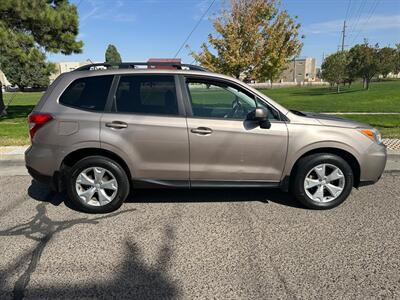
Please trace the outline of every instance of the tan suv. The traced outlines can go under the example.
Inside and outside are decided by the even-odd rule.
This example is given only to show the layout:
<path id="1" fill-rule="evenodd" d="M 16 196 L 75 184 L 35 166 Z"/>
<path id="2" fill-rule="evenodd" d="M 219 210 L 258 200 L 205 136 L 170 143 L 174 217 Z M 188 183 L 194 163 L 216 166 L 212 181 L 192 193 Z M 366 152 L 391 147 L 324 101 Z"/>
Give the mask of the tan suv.
<path id="1" fill-rule="evenodd" d="M 323 209 L 335 207 L 348 197 L 353 187 L 375 183 L 380 177 L 386 164 L 386 150 L 377 131 L 367 125 L 329 116 L 287 110 L 258 91 L 240 81 L 227 76 L 209 72 L 197 66 L 162 63 L 123 63 L 119 65 L 94 64 L 60 75 L 46 92 L 29 117 L 29 122 L 32 145 L 26 152 L 26 167 L 35 179 L 49 183 L 57 192 L 66 188 L 70 199 L 85 212 L 109 212 L 120 207 L 131 189 L 150 187 L 196 188 L 235 187 L 278 187 L 293 194 L 301 203 L 310 208 Z"/>

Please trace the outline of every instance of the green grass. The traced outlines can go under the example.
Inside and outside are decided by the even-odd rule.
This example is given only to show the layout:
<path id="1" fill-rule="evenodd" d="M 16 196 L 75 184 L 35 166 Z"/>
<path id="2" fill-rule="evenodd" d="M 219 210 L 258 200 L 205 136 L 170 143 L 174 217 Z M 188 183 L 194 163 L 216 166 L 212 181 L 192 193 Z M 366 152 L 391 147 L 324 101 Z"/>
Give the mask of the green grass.
<path id="1" fill-rule="evenodd" d="M 329 89 L 329 87 L 298 87 L 267 89 L 260 90 L 269 97 L 287 108 L 303 111 L 318 112 L 400 112 L 400 80 L 387 80 L 389 81 L 373 82 L 368 91 L 363 89 L 361 83 L 354 83 L 351 88 L 345 87 L 341 93 L 337 94 L 335 90 Z"/>
<path id="2" fill-rule="evenodd" d="M 267 89 L 260 90 L 269 97 L 287 108 L 303 111 L 318 112 L 374 112 L 400 112 L 400 80 L 387 80 L 379 82 L 373 82 L 368 91 L 363 89 L 361 83 L 354 83 L 350 89 L 347 85 L 338 95 L 335 90 L 328 87 L 298 87 Z M 355 115 L 339 115 L 339 117 L 346 118 L 369 124 L 377 128 L 385 138 L 400 138 L 400 115 Z"/>
<path id="3" fill-rule="evenodd" d="M 7 111 L 8 112 L 7 116 L 0 117 L 0 146 L 11 145 L 22 145 L 29 144 L 29 139 L 27 119 L 28 114 L 30 113 L 40 98 L 42 94 L 41 92 L 22 93 L 18 92 L 19 93 L 8 93 L 4 94 L 4 101 L 6 105 L 10 101 L 11 97 L 14 97 Z"/>
<path id="4" fill-rule="evenodd" d="M 357 83 L 350 88 L 347 87 L 339 94 L 327 87 L 294 87 L 288 88 L 266 89 L 260 90 L 274 100 L 286 107 L 292 109 L 315 112 L 400 112 L 400 80 L 392 80 L 372 83 L 369 91 L 362 90 L 361 84 Z M 0 118 L 0 146 L 9 145 L 20 145 L 29 144 L 27 117 L 43 93 L 35 92 L 30 93 L 4 93 L 6 105 L 13 95 L 16 95 L 8 109 L 8 115 L 4 117 Z M 340 117 L 347 118 L 370 124 L 379 129 L 384 137 L 400 138 L 400 115 L 340 115 Z"/>

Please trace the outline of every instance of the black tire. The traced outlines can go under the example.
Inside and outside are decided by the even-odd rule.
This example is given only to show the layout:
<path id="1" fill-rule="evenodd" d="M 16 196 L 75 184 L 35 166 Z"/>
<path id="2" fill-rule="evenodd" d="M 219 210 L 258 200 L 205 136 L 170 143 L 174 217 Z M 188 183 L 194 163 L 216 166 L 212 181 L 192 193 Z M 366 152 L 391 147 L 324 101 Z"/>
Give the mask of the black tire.
<path id="1" fill-rule="evenodd" d="M 68 170 L 65 177 L 66 179 L 66 189 L 71 202 L 76 208 L 84 212 L 91 213 L 108 213 L 117 210 L 123 203 L 128 196 L 130 187 L 127 175 L 123 168 L 116 162 L 108 158 L 101 156 L 91 156 L 82 159 L 79 161 Z M 77 176 L 84 170 L 91 167 L 100 167 L 105 169 L 114 176 L 118 184 L 118 189 L 114 199 L 110 202 L 102 206 L 96 206 L 88 204 L 79 197 L 75 187 Z"/>
<path id="2" fill-rule="evenodd" d="M 291 192 L 295 198 L 308 208 L 315 209 L 330 209 L 339 205 L 348 197 L 352 190 L 354 179 L 353 171 L 347 162 L 342 158 L 336 155 L 327 153 L 317 153 L 319 154 L 314 154 L 301 158 L 296 165 L 291 183 Z M 309 197 L 306 192 L 304 186 L 304 182 L 307 175 L 313 168 L 324 163 L 333 165 L 339 168 L 342 172 L 344 176 L 345 182 L 343 190 L 339 196 L 335 199 L 327 202 L 322 202 L 316 201 Z"/>

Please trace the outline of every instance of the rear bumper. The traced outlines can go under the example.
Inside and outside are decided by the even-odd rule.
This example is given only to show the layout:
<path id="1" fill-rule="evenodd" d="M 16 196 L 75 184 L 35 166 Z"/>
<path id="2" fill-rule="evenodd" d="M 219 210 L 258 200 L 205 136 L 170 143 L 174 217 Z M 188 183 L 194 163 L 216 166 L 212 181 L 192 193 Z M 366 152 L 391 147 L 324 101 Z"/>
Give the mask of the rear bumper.
<path id="1" fill-rule="evenodd" d="M 25 152 L 25 162 L 26 166 L 34 170 L 38 173 L 47 176 L 52 176 L 57 171 L 58 171 L 57 167 L 59 166 L 55 151 L 51 146 L 42 145 L 39 147 L 32 144 Z"/>
<path id="2" fill-rule="evenodd" d="M 26 166 L 28 172 L 33 179 L 39 182 L 44 184 L 49 185 L 52 183 L 53 179 L 53 177 L 51 176 L 45 175 L 28 166 Z"/>
<path id="3" fill-rule="evenodd" d="M 51 176 L 43 174 L 32 168 L 28 166 L 26 166 L 28 172 L 34 180 L 49 186 L 53 191 L 60 192 L 63 190 L 63 186 L 61 178 L 61 174 L 60 172 L 56 172 Z"/>

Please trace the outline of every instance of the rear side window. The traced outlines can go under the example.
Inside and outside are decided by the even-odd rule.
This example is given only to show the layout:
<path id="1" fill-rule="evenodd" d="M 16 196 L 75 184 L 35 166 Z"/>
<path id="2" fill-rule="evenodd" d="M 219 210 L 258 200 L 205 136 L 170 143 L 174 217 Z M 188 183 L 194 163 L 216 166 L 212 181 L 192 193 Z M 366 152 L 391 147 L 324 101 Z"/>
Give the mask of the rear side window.
<path id="1" fill-rule="evenodd" d="M 174 77 L 166 75 L 136 75 L 132 76 L 121 76 L 116 93 L 115 102 L 115 112 L 128 113 L 152 114 L 159 115 L 179 115 L 178 109 Z"/>
<path id="2" fill-rule="evenodd" d="M 103 111 L 106 103 L 113 76 L 107 75 L 109 76 L 99 76 L 83 78 L 78 79 L 72 82 L 69 86 L 64 92 L 61 96 L 59 102 L 62 104 L 82 109 L 98 111 Z"/>

